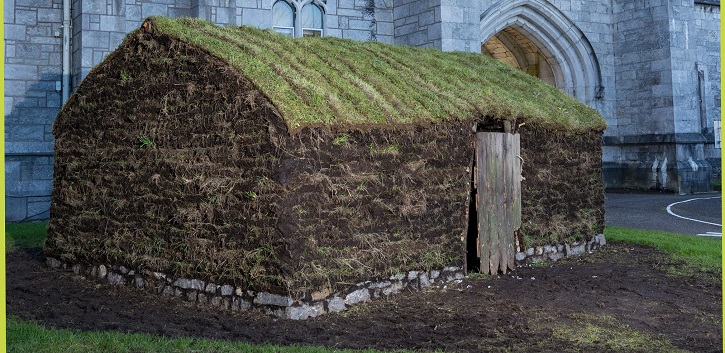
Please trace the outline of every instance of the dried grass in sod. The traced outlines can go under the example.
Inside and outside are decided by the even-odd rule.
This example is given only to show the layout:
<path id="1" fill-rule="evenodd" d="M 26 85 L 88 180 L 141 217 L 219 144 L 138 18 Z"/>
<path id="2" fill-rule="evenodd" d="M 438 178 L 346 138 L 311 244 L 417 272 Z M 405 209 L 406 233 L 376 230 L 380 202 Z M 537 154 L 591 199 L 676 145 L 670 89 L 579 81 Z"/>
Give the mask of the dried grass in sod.
<path id="1" fill-rule="evenodd" d="M 603 190 L 600 178 L 603 119 L 591 109 L 537 80 L 480 55 L 356 42 L 332 38 L 295 40 L 257 29 L 220 27 L 198 20 L 153 18 L 150 31 L 139 30 L 130 34 L 121 46 L 87 76 L 57 118 L 54 192 L 46 254 L 69 263 L 122 265 L 130 269 L 154 271 L 309 299 L 312 292 L 334 292 L 358 282 L 408 271 L 464 265 L 473 147 L 472 125 L 500 125 L 501 119 L 525 123 L 519 130 L 522 135 L 524 225 L 519 233 L 521 247 L 588 239 L 603 229 Z"/>

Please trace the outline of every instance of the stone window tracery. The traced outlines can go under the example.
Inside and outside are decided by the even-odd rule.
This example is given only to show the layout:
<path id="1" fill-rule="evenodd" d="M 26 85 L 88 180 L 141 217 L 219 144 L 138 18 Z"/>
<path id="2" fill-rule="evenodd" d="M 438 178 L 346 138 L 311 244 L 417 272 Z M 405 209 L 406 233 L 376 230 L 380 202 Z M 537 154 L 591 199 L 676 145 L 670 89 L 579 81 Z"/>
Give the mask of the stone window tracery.
<path id="1" fill-rule="evenodd" d="M 275 2 L 272 9 L 273 21 L 272 27 L 277 32 L 287 36 L 294 37 L 310 36 L 319 37 L 323 36 L 324 26 L 324 1 L 322 6 L 310 1 L 280 0 Z"/>

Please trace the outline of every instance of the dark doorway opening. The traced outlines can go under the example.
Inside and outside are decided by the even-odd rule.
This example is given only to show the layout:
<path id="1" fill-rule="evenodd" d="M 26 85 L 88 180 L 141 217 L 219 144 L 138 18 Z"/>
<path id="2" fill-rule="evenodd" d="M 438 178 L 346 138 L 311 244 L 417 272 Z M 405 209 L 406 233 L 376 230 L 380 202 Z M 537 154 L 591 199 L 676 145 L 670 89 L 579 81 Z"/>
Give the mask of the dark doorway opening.
<path id="1" fill-rule="evenodd" d="M 466 268 L 467 272 L 480 272 L 480 258 L 478 252 L 479 245 L 478 244 L 479 228 L 477 204 L 477 200 L 476 165 L 476 159 L 474 154 L 474 156 L 471 168 L 469 204 L 468 217 L 468 223 L 466 241 Z"/>

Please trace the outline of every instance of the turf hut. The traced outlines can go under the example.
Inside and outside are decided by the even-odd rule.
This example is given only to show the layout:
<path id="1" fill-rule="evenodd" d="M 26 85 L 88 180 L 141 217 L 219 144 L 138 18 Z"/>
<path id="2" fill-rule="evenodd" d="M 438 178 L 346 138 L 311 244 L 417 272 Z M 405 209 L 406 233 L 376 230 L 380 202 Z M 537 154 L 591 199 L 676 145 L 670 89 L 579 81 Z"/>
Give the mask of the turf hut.
<path id="1" fill-rule="evenodd" d="M 552 87 L 485 56 L 329 38 L 293 39 L 255 28 L 218 27 L 201 20 L 150 18 L 85 78 L 58 116 L 53 130 L 56 135 L 54 189 L 46 252 L 50 264 L 202 303 L 237 310 L 260 306 L 284 317 L 305 318 L 412 287 L 423 287 L 459 276 L 469 267 L 494 272 L 513 269 L 514 260 L 558 251 L 563 254 L 591 243 L 603 229 L 603 187 L 601 181 L 601 138 L 605 123 L 599 114 Z M 480 147 L 487 133 L 513 137 L 490 150 Z M 485 166 L 506 156 L 515 163 Z M 496 181 L 508 173 L 513 185 Z"/>

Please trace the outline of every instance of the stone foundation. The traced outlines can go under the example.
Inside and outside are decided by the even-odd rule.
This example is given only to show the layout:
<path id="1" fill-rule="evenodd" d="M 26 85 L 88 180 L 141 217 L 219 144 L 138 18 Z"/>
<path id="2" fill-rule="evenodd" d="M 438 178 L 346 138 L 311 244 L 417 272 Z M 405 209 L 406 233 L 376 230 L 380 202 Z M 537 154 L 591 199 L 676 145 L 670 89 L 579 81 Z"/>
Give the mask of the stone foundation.
<path id="1" fill-rule="evenodd" d="M 465 278 L 463 269 L 456 267 L 447 267 L 439 270 L 423 271 L 412 271 L 394 275 L 384 279 L 362 282 L 350 287 L 345 291 L 330 294 L 318 293 L 312 294 L 312 300 L 296 300 L 290 297 L 266 292 L 256 292 L 226 284 L 217 284 L 196 279 L 174 278 L 166 274 L 146 270 L 138 272 L 122 266 L 99 265 L 89 267 L 78 264 L 69 265 L 49 256 L 46 260 L 48 266 L 55 269 L 72 270 L 75 274 L 105 280 L 114 285 L 129 285 L 155 292 L 164 296 L 177 297 L 201 306 L 209 306 L 224 310 L 239 311 L 258 310 L 282 318 L 301 320 L 332 312 L 340 312 L 354 305 L 393 295 L 405 290 L 421 290 Z M 587 242 L 577 242 L 570 244 L 540 246 L 516 253 L 517 265 L 559 260 L 565 257 L 575 256 L 597 249 L 607 243 L 602 233 Z"/>
<path id="2" fill-rule="evenodd" d="M 406 274 L 398 274 L 385 279 L 358 283 L 345 291 L 326 295 L 312 294 L 312 301 L 296 300 L 290 297 L 271 293 L 250 291 L 243 288 L 206 282 L 196 279 L 174 278 L 166 274 L 146 270 L 139 272 L 120 266 L 101 265 L 89 267 L 77 264 L 70 266 L 54 258 L 47 258 L 48 267 L 59 269 L 72 270 L 75 274 L 88 276 L 92 278 L 103 279 L 114 285 L 130 285 L 166 296 L 178 297 L 201 306 L 212 306 L 222 310 L 245 311 L 256 309 L 275 316 L 295 320 L 302 320 L 331 312 L 340 312 L 351 306 L 399 293 L 404 290 L 420 290 L 428 288 L 435 284 L 441 284 L 465 278 L 463 269 L 456 267 L 447 267 L 441 270 L 421 271 L 411 271 Z"/>
<path id="3" fill-rule="evenodd" d="M 575 242 L 571 244 L 548 245 L 529 248 L 525 251 L 516 252 L 516 260 L 517 264 L 530 263 L 540 263 L 546 261 L 556 261 L 566 257 L 576 256 L 598 249 L 606 244 L 606 240 L 604 234 L 598 234 L 586 242 Z"/>

